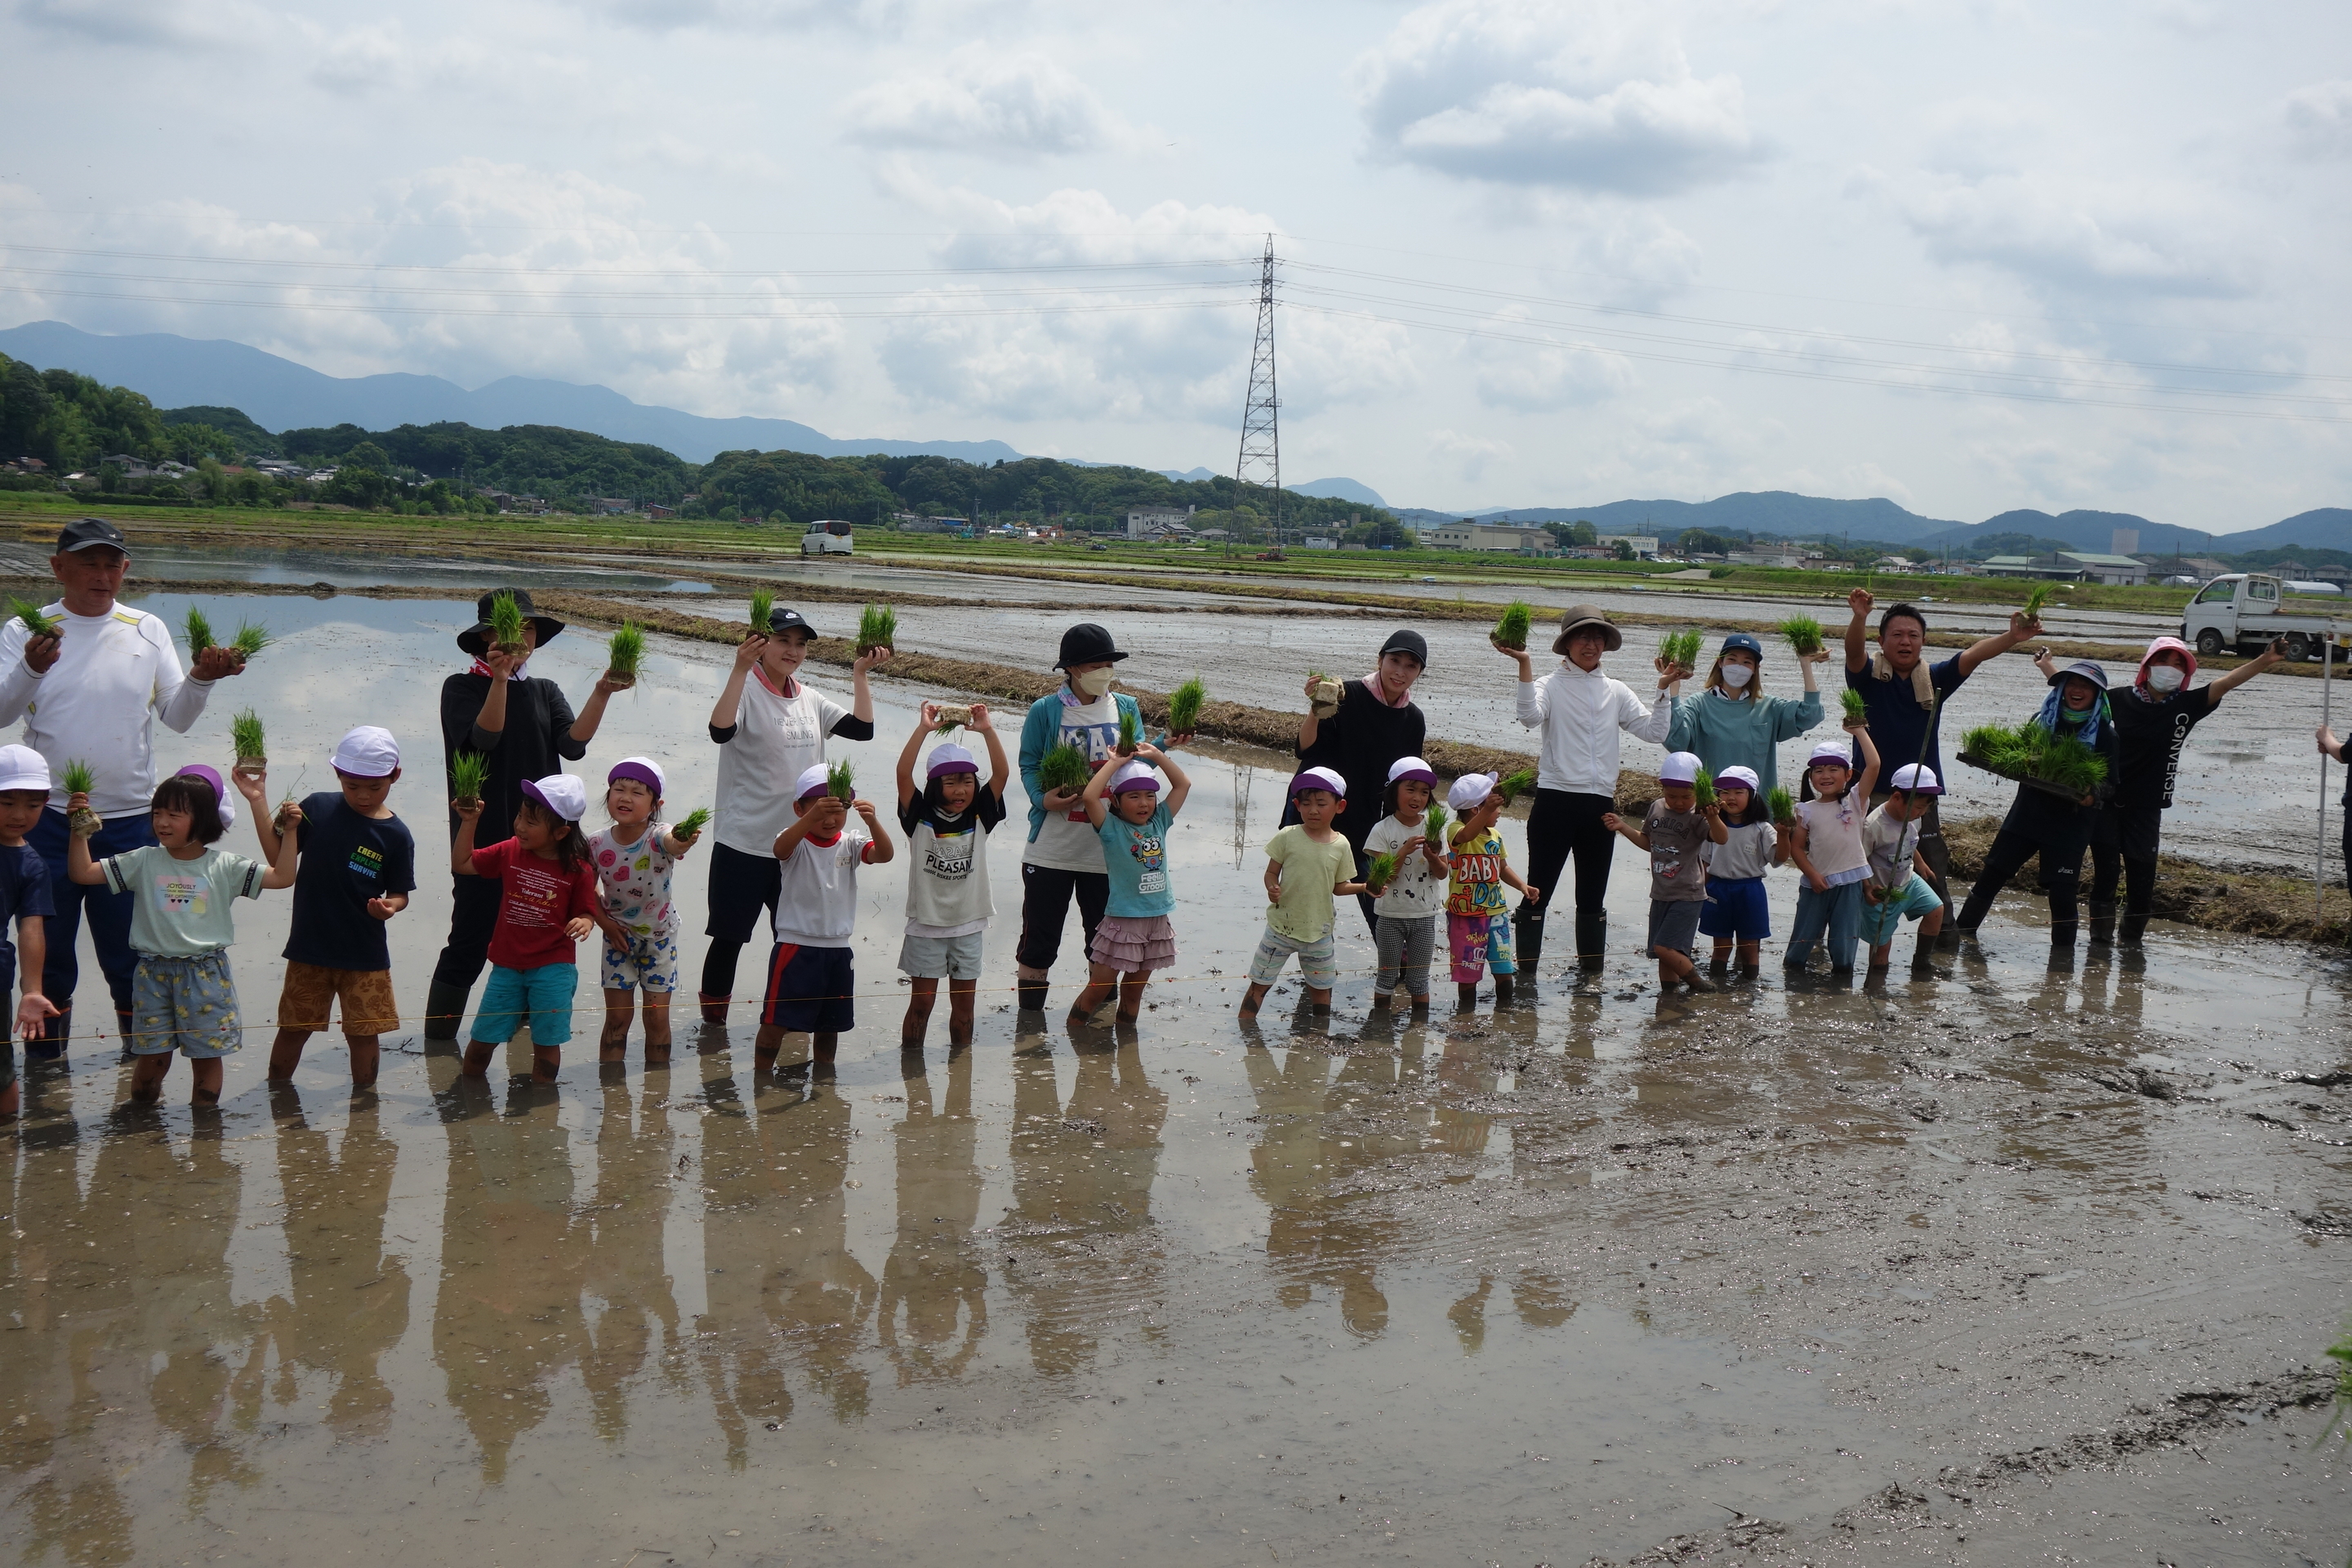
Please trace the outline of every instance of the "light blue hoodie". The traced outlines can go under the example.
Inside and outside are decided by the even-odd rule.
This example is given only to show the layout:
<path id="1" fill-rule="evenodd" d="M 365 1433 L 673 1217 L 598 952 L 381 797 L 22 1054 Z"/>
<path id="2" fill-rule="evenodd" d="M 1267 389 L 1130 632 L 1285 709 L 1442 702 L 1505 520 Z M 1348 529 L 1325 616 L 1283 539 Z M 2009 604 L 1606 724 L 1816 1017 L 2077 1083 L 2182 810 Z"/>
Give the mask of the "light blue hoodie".
<path id="1" fill-rule="evenodd" d="M 1711 773 L 1719 776 L 1726 768 L 1738 764 L 1755 770 L 1766 793 L 1777 785 L 1776 744 L 1802 735 L 1821 722 L 1824 710 L 1820 694 L 1810 690 L 1798 699 L 1758 697 L 1743 700 L 1729 698 L 1716 690 L 1704 690 L 1696 696 L 1677 699 L 1664 749 L 1696 752 Z"/>

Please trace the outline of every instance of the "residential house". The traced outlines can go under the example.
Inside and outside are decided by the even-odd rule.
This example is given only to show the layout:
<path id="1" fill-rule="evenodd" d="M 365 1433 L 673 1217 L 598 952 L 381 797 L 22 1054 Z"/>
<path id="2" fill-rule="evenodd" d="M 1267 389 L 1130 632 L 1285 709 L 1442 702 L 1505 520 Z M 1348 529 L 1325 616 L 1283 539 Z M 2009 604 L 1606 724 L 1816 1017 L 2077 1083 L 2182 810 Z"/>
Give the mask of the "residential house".
<path id="1" fill-rule="evenodd" d="M 1126 518 L 1126 535 L 1130 539 L 1188 538 L 1192 534 L 1189 521 L 1197 509 L 1189 505 L 1181 510 L 1171 508 L 1146 507 L 1130 510 Z"/>

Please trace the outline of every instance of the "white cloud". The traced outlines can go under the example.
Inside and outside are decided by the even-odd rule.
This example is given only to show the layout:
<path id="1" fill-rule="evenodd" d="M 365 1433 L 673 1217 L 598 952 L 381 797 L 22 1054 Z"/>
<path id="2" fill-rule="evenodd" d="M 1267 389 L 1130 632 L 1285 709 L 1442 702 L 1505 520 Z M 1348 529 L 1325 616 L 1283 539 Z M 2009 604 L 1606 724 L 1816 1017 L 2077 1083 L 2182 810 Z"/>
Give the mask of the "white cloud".
<path id="1" fill-rule="evenodd" d="M 662 33 L 689 30 L 740 35 L 833 31 L 864 35 L 901 37 L 927 20 L 968 29 L 994 16 L 1022 9 L 1026 0 L 564 0 L 572 6 L 627 26 Z"/>
<path id="2" fill-rule="evenodd" d="M 1447 427 L 1433 432 L 1428 444 L 1433 461 L 1466 483 L 1475 483 L 1481 479 L 1490 466 L 1516 456 L 1516 450 L 1508 442 L 1494 438 L 1464 435 Z"/>
<path id="3" fill-rule="evenodd" d="M 1648 195 L 1683 190 L 1727 178 L 1763 155 L 1759 140 L 1747 123 L 1742 87 L 1736 76 L 1696 77 L 1669 23 L 1655 7 L 1621 0 L 1440 0 L 1404 16 L 1384 44 L 1356 62 L 1360 100 L 1376 157 L 1445 174 L 1507 184 Z"/>
<path id="4" fill-rule="evenodd" d="M 2336 159 L 2352 156 L 2352 80 L 2336 79 L 2305 86 L 2288 93 L 2282 109 L 2282 119 L 2296 154 L 2310 159 Z"/>
<path id="5" fill-rule="evenodd" d="M 1632 363 L 1619 353 L 1571 347 L 1538 347 L 1473 342 L 1478 395 L 1486 405 L 1527 412 L 1549 412 L 1601 402 L 1633 388 L 1637 381 Z"/>
<path id="6" fill-rule="evenodd" d="M 844 104 L 845 139 L 876 148 L 926 149 L 1012 157 L 1087 153 L 1129 145 L 1138 139 L 1124 121 L 1106 108 L 1091 89 L 1045 55 L 1003 55 L 973 44 L 954 52 L 940 70 L 898 76 L 860 90 Z"/>

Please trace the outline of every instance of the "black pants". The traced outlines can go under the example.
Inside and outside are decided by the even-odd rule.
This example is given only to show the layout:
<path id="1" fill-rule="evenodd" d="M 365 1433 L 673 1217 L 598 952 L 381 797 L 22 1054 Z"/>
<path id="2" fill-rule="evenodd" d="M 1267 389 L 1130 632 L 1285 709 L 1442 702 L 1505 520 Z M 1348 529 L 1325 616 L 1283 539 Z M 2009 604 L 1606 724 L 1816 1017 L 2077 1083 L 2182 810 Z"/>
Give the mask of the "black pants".
<path id="1" fill-rule="evenodd" d="M 1538 889 L 1539 898 L 1521 907 L 1520 921 L 1539 929 L 1555 899 L 1561 872 L 1574 858 L 1574 901 L 1579 957 L 1598 955 L 1606 919 L 1606 897 L 1617 835 L 1602 825 L 1601 816 L 1616 809 L 1612 796 L 1538 788 L 1531 808 L 1528 830 L 1529 864 L 1525 876 Z"/>
<path id="2" fill-rule="evenodd" d="M 1978 927 L 2003 886 L 2037 851 L 2041 857 L 2041 879 L 2049 901 L 2052 942 L 2072 943 L 2078 933 L 2080 869 L 2085 846 L 2080 837 L 2053 846 L 2011 828 L 2002 828 L 1988 850 L 1982 869 L 1958 918 L 1958 926 L 1969 931 Z"/>
<path id="3" fill-rule="evenodd" d="M 2094 870 L 2090 900 L 2095 908 L 2114 904 L 2119 879 L 2124 882 L 2127 894 L 2126 915 L 2144 917 L 2151 915 L 2160 843 L 2162 807 L 2143 805 L 2108 808 L 2096 814 L 2090 834 L 2089 849 Z"/>
<path id="4" fill-rule="evenodd" d="M 434 983 L 470 990 L 488 963 L 487 952 L 496 926 L 503 884 L 499 879 L 473 876 L 453 878 L 453 906 L 448 937 L 435 967 Z"/>
<path id="5" fill-rule="evenodd" d="M 1021 868 L 1023 884 L 1022 926 L 1015 961 L 1023 967 L 1049 972 L 1057 958 L 1070 903 L 1074 895 L 1079 907 L 1086 949 L 1089 951 L 1107 908 L 1109 889 L 1108 873 L 1074 871 L 1024 863 Z"/>
<path id="6" fill-rule="evenodd" d="M 772 856 L 764 857 L 713 843 L 707 890 L 707 934 L 711 940 L 706 953 L 700 984 L 702 997 L 731 998 L 741 951 L 753 936 L 764 910 L 771 930 L 780 893 L 782 863 Z"/>

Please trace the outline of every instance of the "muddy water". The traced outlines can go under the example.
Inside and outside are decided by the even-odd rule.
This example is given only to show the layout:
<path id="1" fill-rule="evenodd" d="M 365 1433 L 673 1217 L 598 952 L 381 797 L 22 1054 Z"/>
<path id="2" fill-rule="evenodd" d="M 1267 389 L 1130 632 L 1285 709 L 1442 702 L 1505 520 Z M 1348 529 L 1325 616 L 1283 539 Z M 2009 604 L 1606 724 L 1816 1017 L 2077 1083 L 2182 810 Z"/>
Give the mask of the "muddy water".
<path id="1" fill-rule="evenodd" d="M 999 899 L 975 1047 L 906 1057 L 896 1046 L 898 868 L 869 879 L 856 941 L 861 1016 L 835 1077 L 753 1072 L 747 1007 L 725 1028 L 686 1027 L 675 1067 L 601 1072 L 575 1045 L 553 1089 L 510 1081 L 514 1052 L 478 1088 L 404 1036 L 373 1098 L 352 1101 L 332 1042 L 318 1042 L 290 1093 L 264 1089 L 259 1032 L 215 1113 L 130 1109 L 107 1041 L 28 1072 L 26 1116 L 0 1146 L 0 1555 L 12 1562 L 795 1563 L 835 1554 L 883 1561 L 1583 1561 L 1761 1518 L 1793 1557 L 1906 1561 L 1973 1539 L 1988 1562 L 2074 1533 L 2085 1561 L 2143 1561 L 2187 1537 L 2331 1561 L 2352 1496 L 2313 1436 L 2305 1369 L 2336 1330 L 2352 1203 L 2345 967 L 2294 950 L 2159 930 L 2144 963 L 2046 972 L 2030 904 L 2005 900 L 1979 958 L 1943 982 L 1831 993 L 1765 984 L 1668 1001 L 1628 951 L 1644 895 L 1630 855 L 1616 883 L 1608 993 L 1390 1023 L 1366 1012 L 1369 944 L 1342 910 L 1342 984 L 1328 1018 L 1299 1014 L 1288 985 L 1248 1031 L 1230 1013 L 1258 925 L 1257 852 L 1279 805 L 1276 758 L 1203 755 L 1171 845 L 1183 956 L 1135 1032 L 1072 1034 L 1058 1016 L 1077 968 L 1066 945 L 1048 1025 L 1023 1029 L 1007 1008 L 1018 831 L 992 847 Z M 284 637 L 234 691 L 268 720 L 279 788 L 357 719 L 389 723 L 412 749 L 394 803 L 434 844 L 432 709 L 461 605 L 267 599 L 249 607 Z M 649 750 L 671 765 L 675 807 L 708 801 L 713 750 L 698 733 L 720 650 L 656 642 L 641 690 L 618 700 L 589 764 Z M 288 903 L 241 906 L 236 966 L 249 1021 L 269 1018 Z M 442 879 L 391 927 L 402 1002 L 415 1009 L 447 907 Z M 2225 1399 L 2210 1421 L 2108 1469 L 2097 1444 L 2168 1418 L 2186 1393 Z M 912 714 L 887 683 L 877 741 L 848 751 L 877 791 Z M 579 696 L 601 661 L 594 638 L 567 634 L 537 664 Z M 228 696 L 164 761 L 223 752 Z M 702 861 L 688 860 L 679 902 L 701 907 Z M 2035 1448 L 2049 1483 L 2003 1468 Z"/>

